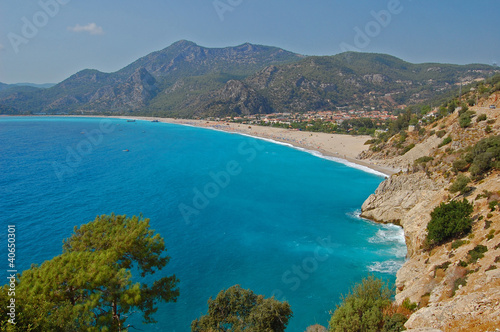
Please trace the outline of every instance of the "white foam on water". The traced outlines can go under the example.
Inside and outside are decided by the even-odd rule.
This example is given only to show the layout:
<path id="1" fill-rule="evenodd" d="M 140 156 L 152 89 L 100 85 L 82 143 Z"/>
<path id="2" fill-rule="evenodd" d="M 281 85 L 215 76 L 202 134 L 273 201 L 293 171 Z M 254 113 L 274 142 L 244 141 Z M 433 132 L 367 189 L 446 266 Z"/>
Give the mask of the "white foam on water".
<path id="1" fill-rule="evenodd" d="M 404 230 L 402 227 L 392 224 L 379 224 L 369 220 L 365 219 L 360 216 L 361 212 L 359 209 L 348 214 L 351 218 L 362 220 L 374 224 L 379 228 L 374 236 L 370 237 L 367 241 L 370 243 L 390 246 L 390 249 L 381 249 L 379 254 L 392 256 L 392 258 L 385 261 L 375 261 L 367 267 L 370 272 L 375 272 L 395 275 L 404 263 L 404 259 L 407 254 L 407 249 L 405 239 Z"/>
<path id="2" fill-rule="evenodd" d="M 379 229 L 376 234 L 372 237 L 367 240 L 371 243 L 393 243 L 398 244 L 405 245 L 405 241 L 404 232 L 403 228 L 399 226 L 390 224 L 381 225 L 382 229 Z"/>
<path id="3" fill-rule="evenodd" d="M 370 272 L 375 272 L 395 275 L 397 272 L 402 266 L 404 262 L 402 261 L 389 260 L 387 261 L 379 262 L 375 262 L 367 267 Z"/>

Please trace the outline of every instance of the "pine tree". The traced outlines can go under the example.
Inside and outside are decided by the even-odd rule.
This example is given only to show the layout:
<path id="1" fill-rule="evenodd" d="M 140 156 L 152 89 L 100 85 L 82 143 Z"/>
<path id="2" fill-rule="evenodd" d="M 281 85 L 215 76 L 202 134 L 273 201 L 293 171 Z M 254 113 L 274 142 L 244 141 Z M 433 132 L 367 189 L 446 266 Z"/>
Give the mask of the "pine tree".
<path id="1" fill-rule="evenodd" d="M 18 324 L 8 327 L 13 331 L 126 331 L 128 327 L 126 320 L 132 312 L 138 309 L 142 312 L 144 323 L 154 323 L 153 315 L 157 310 L 157 301 L 174 302 L 180 293 L 176 287 L 178 281 L 175 275 L 161 278 L 150 285 L 139 282 L 132 282 L 132 270 L 138 270 L 142 277 L 150 276 L 167 265 L 169 257 L 164 254 L 165 250 L 164 239 L 149 228 L 149 220 L 111 214 L 99 216 L 94 221 L 75 229 L 74 235 L 64 241 L 62 254 L 38 266 L 33 266 L 20 276 L 17 291 L 21 305 Z M 0 294 L 0 298 L 7 297 L 5 285 Z"/>

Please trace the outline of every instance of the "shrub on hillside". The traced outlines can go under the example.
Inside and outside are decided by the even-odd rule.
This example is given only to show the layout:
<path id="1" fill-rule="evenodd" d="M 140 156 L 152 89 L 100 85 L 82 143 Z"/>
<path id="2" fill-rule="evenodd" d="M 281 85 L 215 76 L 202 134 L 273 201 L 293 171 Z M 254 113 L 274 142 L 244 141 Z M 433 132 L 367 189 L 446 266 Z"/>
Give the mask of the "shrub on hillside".
<path id="1" fill-rule="evenodd" d="M 461 128 L 466 128 L 470 126 L 471 122 L 471 117 L 466 114 L 462 114 L 459 118 L 459 124 Z"/>
<path id="2" fill-rule="evenodd" d="M 434 160 L 434 158 L 430 156 L 424 156 L 419 158 L 414 161 L 415 164 L 426 163 L 430 161 Z"/>
<path id="3" fill-rule="evenodd" d="M 427 237 L 428 244 L 440 244 L 453 239 L 461 237 L 466 234 L 469 233 L 472 227 L 472 220 L 471 215 L 473 211 L 473 206 L 465 199 L 462 201 L 452 201 L 448 203 L 442 203 L 431 212 L 431 220 L 427 227 L 428 234 Z"/>
<path id="4" fill-rule="evenodd" d="M 409 151 L 415 147 L 415 143 L 414 145 L 413 143 L 409 145 L 404 148 L 401 154 L 403 155 L 407 153 Z"/>
<path id="5" fill-rule="evenodd" d="M 350 293 L 344 297 L 342 303 L 338 305 L 330 321 L 329 330 L 332 332 L 355 331 L 379 331 L 382 327 L 382 331 L 396 331 L 396 327 L 404 324 L 406 317 L 404 319 L 397 313 L 390 315 L 384 315 L 384 309 L 391 307 L 391 292 L 382 280 L 371 277 L 363 279 L 361 283 L 354 286 Z"/>
<path id="6" fill-rule="evenodd" d="M 500 168 L 500 136 L 493 136 L 480 140 L 465 157 L 464 160 L 469 163 L 471 163 L 469 170 L 472 176 L 479 177 L 486 172 L 494 168 Z"/>
<path id="7" fill-rule="evenodd" d="M 405 315 L 398 313 L 393 314 L 395 315 L 384 317 L 384 324 L 382 330 L 382 332 L 395 332 L 404 331 L 405 329 L 404 325 L 408 319 Z"/>
<path id="8" fill-rule="evenodd" d="M 479 122 L 487 120 L 487 116 L 486 114 L 482 114 L 478 116 L 476 120 L 476 122 Z"/>
<path id="9" fill-rule="evenodd" d="M 470 178 L 462 174 L 460 174 L 455 181 L 450 187 L 449 189 L 450 193 L 454 193 L 459 192 L 463 194 L 470 191 L 471 188 L 467 186 L 470 181 Z"/>
<path id="10" fill-rule="evenodd" d="M 449 135 L 448 137 L 444 138 L 442 142 L 438 145 L 439 148 L 444 146 L 450 143 L 451 143 L 452 139 Z"/>
<path id="11" fill-rule="evenodd" d="M 453 162 L 453 171 L 457 173 L 458 172 L 462 171 L 466 171 L 468 169 L 469 165 L 464 159 L 458 159 Z"/>
<path id="12" fill-rule="evenodd" d="M 286 302 L 281 302 L 273 298 L 264 298 L 264 296 L 253 293 L 253 291 L 243 289 L 240 285 L 236 285 L 220 292 L 215 299 L 210 298 L 208 301 L 208 313 L 191 322 L 191 332 L 212 331 L 271 331 L 284 332 L 289 320 L 293 315 L 290 305 Z"/>
<path id="13" fill-rule="evenodd" d="M 484 253 L 488 251 L 488 249 L 486 246 L 482 245 L 478 245 L 472 249 L 468 251 L 469 259 L 468 258 L 468 263 L 474 263 L 478 261 L 479 259 L 484 257 Z"/>
<path id="14" fill-rule="evenodd" d="M 467 244 L 470 242 L 466 240 L 457 240 L 453 242 L 451 246 L 453 248 L 451 249 L 456 249 L 465 244 Z"/>
<path id="15" fill-rule="evenodd" d="M 440 138 L 444 137 L 446 133 L 446 131 L 444 130 L 438 130 L 440 131 L 436 132 L 436 136 Z"/>
<path id="16" fill-rule="evenodd" d="M 473 111 L 464 111 L 459 117 L 459 123 L 460 127 L 465 128 L 469 127 L 471 123 L 472 119 L 472 118 L 475 114 L 475 112 Z"/>

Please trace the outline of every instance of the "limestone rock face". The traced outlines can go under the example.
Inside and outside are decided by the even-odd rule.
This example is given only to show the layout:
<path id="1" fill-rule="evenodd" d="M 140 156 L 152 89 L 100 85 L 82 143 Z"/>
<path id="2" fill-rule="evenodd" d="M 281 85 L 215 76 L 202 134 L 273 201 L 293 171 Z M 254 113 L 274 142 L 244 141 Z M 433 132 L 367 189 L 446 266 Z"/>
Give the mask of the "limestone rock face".
<path id="1" fill-rule="evenodd" d="M 423 171 L 418 173 L 394 175 L 380 184 L 375 193 L 369 196 L 362 206 L 362 217 L 379 222 L 388 223 L 394 223 L 403 226 L 405 233 L 406 242 L 408 249 L 408 257 L 412 257 L 418 249 L 425 238 L 426 233 L 425 230 L 430 218 L 428 213 L 422 213 L 422 210 L 436 205 L 444 193 L 442 190 L 443 184 L 427 177 Z"/>
<path id="2" fill-rule="evenodd" d="M 406 298 L 419 304 L 420 309 L 413 313 L 405 325 L 409 331 L 495 331 L 500 325 L 500 230 L 500 214 L 495 210 L 492 214 L 489 204 L 490 198 L 477 194 L 486 192 L 495 193 L 500 192 L 500 173 L 492 173 L 474 186 L 474 193 L 466 198 L 474 205 L 474 214 L 473 229 L 470 235 L 460 239 L 463 244 L 452 246 L 451 242 L 436 247 L 431 250 L 424 250 L 422 246 L 427 234 L 426 228 L 430 218 L 430 212 L 441 203 L 449 200 L 450 194 L 446 189 L 450 183 L 442 177 L 436 176 L 431 179 L 423 172 L 409 174 L 397 174 L 384 181 L 375 192 L 362 205 L 362 216 L 380 222 L 391 222 L 399 224 L 404 228 L 408 251 L 407 260 L 397 274 L 396 285 L 397 290 L 396 303 L 401 304 Z M 470 253 L 478 244 L 488 248 L 484 255 L 476 261 L 470 261 Z M 463 199 L 458 195 L 453 199 Z"/>
<path id="3" fill-rule="evenodd" d="M 455 297 L 450 301 L 432 303 L 427 307 L 420 309 L 410 317 L 405 326 L 412 331 L 412 327 L 429 326 L 445 330 L 459 330 L 460 326 L 459 321 L 481 321 L 481 317 L 491 317 L 490 327 L 500 327 L 500 305 L 498 301 L 500 297 L 500 284 L 497 283 L 497 286 L 487 293 L 483 292 L 474 292 L 469 294 L 459 295 Z"/>

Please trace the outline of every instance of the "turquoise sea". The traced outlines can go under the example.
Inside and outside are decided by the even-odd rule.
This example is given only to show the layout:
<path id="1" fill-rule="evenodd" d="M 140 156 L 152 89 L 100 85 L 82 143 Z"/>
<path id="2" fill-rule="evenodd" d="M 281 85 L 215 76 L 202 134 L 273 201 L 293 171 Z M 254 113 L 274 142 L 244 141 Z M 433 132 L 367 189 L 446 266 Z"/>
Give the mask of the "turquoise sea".
<path id="1" fill-rule="evenodd" d="M 8 117 L 0 119 L 0 206 L 2 227 L 7 235 L 7 224 L 16 224 L 16 268 L 21 271 L 61 253 L 62 240 L 72 234 L 74 226 L 92 221 L 97 215 L 111 213 L 143 216 L 151 219 L 151 226 L 164 237 L 171 261 L 162 273 L 180 278 L 180 296 L 177 303 L 161 304 L 155 318 L 159 323 L 139 327 L 145 331 L 189 331 L 191 321 L 207 311 L 207 300 L 221 290 L 237 284 L 263 295 L 289 301 L 294 314 L 287 331 L 302 332 L 310 325 L 317 323 L 327 326 L 331 311 L 352 285 L 370 273 L 393 282 L 406 253 L 402 230 L 396 226 L 375 224 L 357 217 L 362 203 L 377 188 L 383 177 L 286 146 L 246 136 L 184 126 L 144 121 L 129 122 L 117 119 Z M 7 236 L 2 236 L 0 243 L 1 252 L 7 253 Z M 130 321 L 138 325 L 141 317 L 135 316 Z"/>

